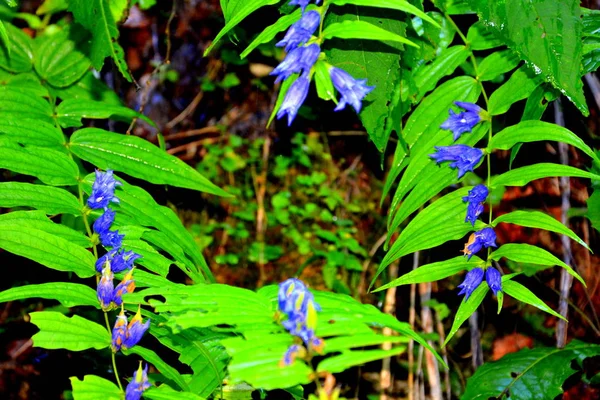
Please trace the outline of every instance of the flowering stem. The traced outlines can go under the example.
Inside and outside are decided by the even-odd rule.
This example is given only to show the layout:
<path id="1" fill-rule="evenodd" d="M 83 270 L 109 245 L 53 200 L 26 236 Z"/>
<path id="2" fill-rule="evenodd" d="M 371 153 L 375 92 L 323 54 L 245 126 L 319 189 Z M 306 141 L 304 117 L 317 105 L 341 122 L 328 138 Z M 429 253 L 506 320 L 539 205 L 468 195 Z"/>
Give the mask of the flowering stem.
<path id="1" fill-rule="evenodd" d="M 475 74 L 475 78 L 480 86 L 482 95 L 484 99 L 486 112 L 489 108 L 489 99 L 482 82 L 478 79 L 479 77 L 478 63 L 472 51 L 470 51 L 469 56 Z M 445 18 L 448 20 L 464 43 L 467 48 L 471 47 L 469 41 L 453 20 L 448 14 L 444 14 Z M 486 185 L 488 189 L 490 189 L 491 177 L 491 153 L 486 150 L 487 176 Z M 488 221 L 490 227 L 492 223 L 493 219 L 492 197 L 491 193 L 488 197 L 489 218 Z M 491 119 L 487 122 L 489 123 L 488 138 L 488 146 L 492 139 L 493 131 Z M 490 263 L 489 257 L 491 253 L 491 247 L 488 247 L 488 254 L 487 261 Z"/>
<path id="2" fill-rule="evenodd" d="M 115 379 L 121 391 L 123 391 L 123 388 L 121 383 L 120 380 L 116 363 L 116 359 L 115 354 L 112 350 L 111 352 L 112 364 L 115 377 Z M 108 313 L 104 310 L 104 317 L 106 326 L 109 333 L 111 333 L 111 329 L 108 317 Z"/>
<path id="3" fill-rule="evenodd" d="M 84 225 L 88 236 L 91 239 L 93 235 L 88 219 L 88 213 L 86 212 L 82 212 L 82 216 Z M 83 197 L 83 192 L 81 182 L 78 185 L 78 192 L 79 202 L 82 209 L 83 210 L 85 206 L 85 203 Z M 93 253 L 96 258 L 98 258 L 97 247 L 95 243 L 94 243 L 92 247 Z"/>

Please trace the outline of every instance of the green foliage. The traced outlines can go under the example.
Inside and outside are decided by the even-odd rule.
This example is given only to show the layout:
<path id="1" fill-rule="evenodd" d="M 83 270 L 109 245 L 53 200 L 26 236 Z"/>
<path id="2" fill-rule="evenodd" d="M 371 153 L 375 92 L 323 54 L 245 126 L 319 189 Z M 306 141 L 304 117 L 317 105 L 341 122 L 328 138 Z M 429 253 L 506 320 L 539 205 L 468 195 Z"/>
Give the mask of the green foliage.
<path id="1" fill-rule="evenodd" d="M 91 33 L 91 43 L 89 55 L 92 65 L 99 71 L 103 65 L 105 58 L 110 56 L 120 72 L 128 81 L 132 81 L 124 56 L 124 51 L 117 41 L 119 34 L 115 19 L 111 11 L 111 6 L 108 0 L 67 0 L 68 4 L 68 10 L 72 12 L 76 22 L 80 24 Z"/>
<path id="2" fill-rule="evenodd" d="M 507 355 L 498 361 L 487 363 L 478 369 L 474 375 L 469 381 L 465 392 L 461 399 L 465 400 L 492 397 L 502 399 L 510 398 L 517 400 L 537 398 L 551 399 L 564 393 L 562 386 L 564 381 L 576 372 L 571 366 L 574 359 L 594 356 L 600 354 L 600 346 L 577 341 L 573 341 L 564 348 L 560 349 L 547 347 L 520 350 L 519 352 Z"/>
<path id="3" fill-rule="evenodd" d="M 122 394 L 119 388 L 113 383 L 103 378 L 93 375 L 85 375 L 81 381 L 76 377 L 72 377 L 70 378 L 73 389 L 73 398 L 79 400 L 92 400 L 100 397 L 109 400 L 122 400 Z"/>
<path id="4" fill-rule="evenodd" d="M 104 327 L 96 323 L 75 315 L 69 318 L 58 312 L 52 311 L 30 312 L 31 323 L 37 326 L 41 330 L 32 337 L 35 346 L 50 349 L 57 349 L 62 348 L 74 351 L 79 351 L 94 348 L 99 350 L 106 348 L 110 345 L 110 334 Z"/>

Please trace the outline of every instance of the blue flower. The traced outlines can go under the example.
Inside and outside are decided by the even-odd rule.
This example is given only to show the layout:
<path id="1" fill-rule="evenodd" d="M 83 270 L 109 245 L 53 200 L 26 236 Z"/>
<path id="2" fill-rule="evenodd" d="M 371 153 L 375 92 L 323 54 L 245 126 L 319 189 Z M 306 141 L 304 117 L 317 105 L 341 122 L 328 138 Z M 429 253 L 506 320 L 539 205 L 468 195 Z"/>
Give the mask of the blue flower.
<path id="1" fill-rule="evenodd" d="M 112 170 L 107 170 L 105 173 L 98 170 L 95 171 L 96 177 L 92 187 L 92 192 L 87 201 L 88 206 L 93 209 L 98 209 L 103 208 L 106 210 L 110 202 L 119 203 L 119 199 L 114 195 L 115 187 L 121 185 L 120 181 L 115 181 Z"/>
<path id="2" fill-rule="evenodd" d="M 115 324 L 112 331 L 111 346 L 113 352 L 118 352 L 122 347 L 127 335 L 127 319 L 122 308 L 120 313 L 117 317 Z"/>
<path id="3" fill-rule="evenodd" d="M 307 74 L 311 71 L 310 70 L 318 58 L 320 53 L 320 48 L 318 44 L 312 44 L 305 47 L 298 47 L 290 51 L 285 58 L 269 75 L 277 75 L 275 83 L 286 79 L 294 73 L 299 73 L 303 71 Z"/>
<path id="4" fill-rule="evenodd" d="M 482 268 L 477 267 L 468 272 L 463 282 L 458 286 L 462 290 L 457 294 L 460 295 L 465 294 L 465 299 L 468 299 L 473 292 L 481 283 L 483 279 L 484 273 Z"/>
<path id="5" fill-rule="evenodd" d="M 284 366 L 288 366 L 292 364 L 295 360 L 298 355 L 304 350 L 300 345 L 294 344 L 296 345 L 291 345 L 284 354 L 283 360 L 282 360 L 281 364 Z"/>
<path id="6" fill-rule="evenodd" d="M 471 171 L 479 164 L 484 153 L 481 149 L 474 148 L 467 145 L 457 144 L 459 145 L 443 146 L 435 146 L 436 153 L 428 155 L 439 164 L 446 161 L 453 161 L 450 165 L 451 168 L 458 168 L 458 178 L 461 178 L 466 172 Z"/>
<path id="7" fill-rule="evenodd" d="M 468 258 L 469 259 L 483 248 L 497 247 L 495 242 L 496 238 L 496 235 L 493 228 L 487 227 L 479 231 L 472 234 L 467 242 L 463 251 Z"/>
<path id="8" fill-rule="evenodd" d="M 463 202 L 468 202 L 467 211 L 465 222 L 470 222 L 474 226 L 475 222 L 478 217 L 484 210 L 483 201 L 484 203 L 489 193 L 488 189 L 484 184 L 479 184 L 472 189 L 468 192 L 468 196 L 465 196 L 462 198 Z"/>
<path id="9" fill-rule="evenodd" d="M 140 400 L 143 392 L 147 389 L 151 387 L 151 384 L 149 383 L 147 374 L 148 368 L 147 363 L 142 371 L 142 363 L 140 361 L 140 365 L 137 371 L 135 371 L 132 379 L 126 387 L 125 400 Z"/>
<path id="10" fill-rule="evenodd" d="M 359 113 L 362 105 L 362 101 L 366 95 L 374 89 L 374 86 L 366 86 L 367 79 L 358 80 L 354 79 L 350 74 L 343 70 L 335 67 L 331 67 L 329 72 L 333 83 L 335 87 L 341 94 L 341 98 L 335 110 L 336 111 L 342 110 L 348 103 L 354 108 L 357 113 Z"/>
<path id="11" fill-rule="evenodd" d="M 279 47 L 284 47 L 287 52 L 307 42 L 319 26 L 320 22 L 320 14 L 316 11 L 310 11 L 303 14 L 300 20 L 299 20 L 290 27 L 284 38 L 275 45 Z"/>
<path id="12" fill-rule="evenodd" d="M 466 102 L 457 102 L 454 103 L 467 111 L 456 114 L 451 108 L 449 111 L 449 117 L 440 127 L 441 129 L 450 130 L 453 132 L 453 137 L 454 141 L 458 140 L 463 133 L 467 132 L 471 132 L 474 126 L 482 120 L 480 114 L 482 110 L 480 107 L 475 104 Z"/>
<path id="13" fill-rule="evenodd" d="M 306 98 L 309 88 L 310 82 L 308 77 L 303 75 L 298 78 L 290 87 L 285 97 L 277 114 L 278 119 L 282 118 L 286 113 L 288 117 L 288 125 L 289 127 L 295 118 L 300 107 Z"/>
<path id="14" fill-rule="evenodd" d="M 498 270 L 492 267 L 488 267 L 486 271 L 486 280 L 489 287 L 493 292 L 496 296 L 502 289 L 501 275 Z"/>
<path id="15" fill-rule="evenodd" d="M 99 258 L 96 262 L 95 266 L 97 272 L 102 272 L 102 271 L 105 267 L 106 263 L 107 263 L 111 264 L 114 257 L 117 253 L 120 250 L 116 248 L 109 251 L 104 255 Z"/>
<path id="16" fill-rule="evenodd" d="M 116 287 L 113 292 L 113 300 L 116 305 L 119 306 L 123 303 L 122 296 L 127 293 L 132 293 L 135 288 L 135 281 L 132 276 L 133 274 L 133 269 L 126 274 L 121 282 Z"/>
<path id="17" fill-rule="evenodd" d="M 114 276 L 111 270 L 109 265 L 105 265 L 107 266 L 102 270 L 102 276 L 98 283 L 97 290 L 97 296 L 100 302 L 101 308 L 104 310 L 109 310 L 113 301 L 114 286 L 113 282 Z"/>
<path id="18" fill-rule="evenodd" d="M 291 0 L 289 4 L 291 6 L 299 5 L 301 8 L 304 13 L 304 11 L 305 9 L 310 2 L 310 0 Z M 316 4 L 320 4 L 320 0 L 316 0 L 315 2 Z"/>
<path id="19" fill-rule="evenodd" d="M 110 264 L 113 273 L 118 273 L 133 267 L 135 261 L 143 256 L 130 251 L 125 252 L 122 248 L 116 248 L 111 250 L 106 254 L 98 259 L 95 265 L 98 272 L 101 272 L 107 262 Z"/>
<path id="20" fill-rule="evenodd" d="M 291 278 L 279 284 L 278 297 L 278 309 L 285 313 L 289 313 L 294 310 L 294 306 L 291 300 L 294 293 L 301 291 L 302 292 L 307 291 L 305 284 L 300 280 L 295 278 Z"/>
<path id="21" fill-rule="evenodd" d="M 150 323 L 150 320 L 148 320 L 144 323 L 142 323 L 142 319 L 140 307 L 136 314 L 129 323 L 127 327 L 126 336 L 122 344 L 122 348 L 127 349 L 131 348 L 137 344 L 141 339 L 149 327 Z"/>
<path id="22" fill-rule="evenodd" d="M 124 236 L 120 234 L 117 230 L 113 231 L 109 231 L 105 233 L 100 235 L 100 241 L 104 247 L 112 247 L 113 249 L 117 249 L 121 247 Z"/>
<path id="23" fill-rule="evenodd" d="M 93 229 L 98 235 L 102 236 L 108 232 L 115 219 L 116 212 L 111 209 L 107 209 L 93 224 Z"/>

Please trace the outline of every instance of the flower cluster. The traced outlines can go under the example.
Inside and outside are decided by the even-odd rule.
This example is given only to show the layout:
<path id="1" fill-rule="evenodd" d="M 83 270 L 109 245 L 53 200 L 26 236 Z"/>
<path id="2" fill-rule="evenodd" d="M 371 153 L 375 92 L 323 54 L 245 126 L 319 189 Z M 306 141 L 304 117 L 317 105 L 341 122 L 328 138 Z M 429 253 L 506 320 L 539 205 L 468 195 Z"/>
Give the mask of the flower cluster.
<path id="1" fill-rule="evenodd" d="M 439 164 L 445 161 L 451 161 L 449 167 L 458 169 L 458 178 L 462 177 L 466 172 L 471 171 L 479 164 L 484 154 L 482 150 L 461 143 L 449 146 L 435 146 L 436 153 L 429 155 Z M 449 110 L 449 117 L 439 128 L 452 131 L 454 141 L 458 140 L 463 133 L 471 132 L 475 125 L 482 121 L 482 116 L 485 116 L 485 111 L 475 104 L 464 102 L 455 102 L 456 105 L 466 110 L 457 114 L 453 110 Z M 463 282 L 458 286 L 461 290 L 458 295 L 465 294 L 466 300 L 482 282 L 484 275 L 491 290 L 496 294 L 501 290 L 501 273 L 493 267 L 488 266 L 485 270 L 479 267 L 474 268 L 468 272 Z M 461 199 L 468 204 L 465 220 L 475 226 L 476 220 L 484 212 L 484 204 L 489 194 L 489 189 L 481 183 L 469 190 L 468 195 Z M 492 227 L 486 227 L 470 235 L 470 236 L 462 251 L 468 259 L 484 248 L 496 247 L 496 235 Z"/>
<path id="2" fill-rule="evenodd" d="M 93 209 L 103 209 L 103 214 L 94 222 L 93 227 L 103 246 L 111 248 L 106 254 L 98 259 L 96 263 L 96 271 L 102 274 L 97 286 L 97 295 L 103 310 L 107 311 L 122 304 L 122 294 L 134 292 L 135 284 L 132 275 L 132 269 L 134 265 L 134 261 L 141 257 L 132 251 L 126 252 L 121 248 L 124 235 L 119 234 L 118 230 L 110 230 L 117 213 L 108 207 L 110 203 L 120 203 L 115 194 L 115 189 L 122 184 L 115 179 L 111 170 L 104 172 L 96 170 L 96 178 L 92 187 L 92 192 L 87 202 L 88 206 Z M 125 270 L 130 270 L 119 285 L 115 289 L 113 285 L 114 274 Z"/>
<path id="3" fill-rule="evenodd" d="M 321 23 L 321 14 L 317 11 L 313 10 L 305 12 L 306 7 L 311 0 L 293 0 L 288 4 L 301 6 L 302 10 L 302 17 L 289 28 L 283 40 L 279 41 L 276 45 L 284 48 L 287 54 L 283 61 L 270 73 L 276 77 L 276 83 L 286 79 L 295 74 L 300 75 L 290 86 L 277 113 L 278 120 L 287 114 L 288 126 L 292 123 L 308 94 L 311 78 L 311 71 L 322 53 L 318 41 L 311 41 L 315 32 Z M 361 108 L 363 99 L 374 87 L 366 85 L 366 80 L 357 80 L 341 69 L 329 65 L 329 72 L 333 85 L 342 97 L 334 111 L 339 111 L 349 104 L 359 113 Z"/>
<path id="4" fill-rule="evenodd" d="M 142 370 L 142 365 L 141 361 L 138 370 L 134 372 L 133 378 L 127 386 L 125 396 L 125 400 L 140 400 L 143 392 L 151 386 L 148 380 L 147 372 L 148 368 L 147 364 Z"/>
<path id="5" fill-rule="evenodd" d="M 317 337 L 315 333 L 317 322 L 317 312 L 321 310 L 319 305 L 315 302 L 313 294 L 310 292 L 303 282 L 295 278 L 291 278 L 283 282 L 279 285 L 278 299 L 278 310 L 288 316 L 286 321 L 285 319 L 282 324 L 291 334 L 300 338 L 304 344 L 306 348 L 320 351 L 323 345 L 323 340 Z M 293 344 L 286 352 L 282 361 L 282 365 L 290 365 L 296 357 L 305 355 L 305 348 L 297 344 Z"/>
<path id="6" fill-rule="evenodd" d="M 147 320 L 144 324 L 141 314 L 141 309 L 138 307 L 138 311 L 130 322 L 125 315 L 122 307 L 120 314 L 118 316 L 112 331 L 112 335 L 111 348 L 115 353 L 122 349 L 126 350 L 136 345 L 141 339 L 149 327 L 150 320 Z"/>
<path id="7" fill-rule="evenodd" d="M 116 352 L 122 349 L 127 349 L 136 345 L 149 327 L 150 321 L 143 323 L 140 308 L 130 323 L 124 313 L 122 296 L 127 293 L 132 293 L 135 288 L 135 282 L 133 278 L 134 262 L 142 256 L 130 251 L 125 251 L 122 247 L 124 235 L 119 234 L 118 230 L 110 230 L 116 215 L 115 211 L 108 207 L 110 203 L 120 203 L 115 194 L 116 187 L 122 185 L 113 177 L 113 171 L 102 172 L 97 170 L 95 180 L 92 187 L 92 192 L 87 202 L 88 206 L 93 209 L 103 209 L 103 214 L 93 223 L 93 229 L 98 236 L 102 245 L 111 249 L 104 256 L 100 257 L 96 263 L 96 269 L 101 275 L 98 280 L 97 291 L 97 296 L 103 311 L 108 311 L 121 305 L 121 312 L 118 316 L 112 331 L 112 350 Z M 128 270 L 120 283 L 114 288 L 114 274 Z"/>
<path id="8" fill-rule="evenodd" d="M 471 171 L 479 164 L 484 154 L 482 150 L 467 145 L 459 144 L 447 146 L 435 146 L 436 153 L 430 155 L 431 158 L 435 160 L 437 164 L 447 161 L 451 161 L 450 167 L 458 170 L 458 178 L 461 178 L 466 172 Z M 474 104 L 465 102 L 455 102 L 456 105 L 468 111 L 456 114 L 453 110 L 449 111 L 450 116 L 440 127 L 441 129 L 452 130 L 454 141 L 458 140 L 463 133 L 471 131 L 475 125 L 482 121 L 482 116 L 484 112 L 480 107 Z"/>

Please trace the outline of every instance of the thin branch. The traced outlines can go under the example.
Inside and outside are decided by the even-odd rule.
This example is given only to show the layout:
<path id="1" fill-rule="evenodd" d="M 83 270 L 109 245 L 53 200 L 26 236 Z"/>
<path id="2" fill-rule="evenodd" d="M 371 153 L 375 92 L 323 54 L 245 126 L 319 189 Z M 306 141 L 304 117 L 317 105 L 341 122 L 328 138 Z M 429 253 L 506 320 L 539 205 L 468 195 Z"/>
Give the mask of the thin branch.
<path id="1" fill-rule="evenodd" d="M 483 354 L 481 344 L 481 337 L 478 324 L 478 312 L 476 309 L 469 318 L 469 323 L 471 338 L 471 345 L 472 365 L 475 370 L 483 364 Z"/>
<path id="2" fill-rule="evenodd" d="M 430 389 L 430 398 L 433 400 L 442 400 L 442 393 L 438 362 L 431 352 L 425 352 L 425 359 Z M 428 334 L 433 333 L 433 320 L 432 311 L 430 307 L 425 304 L 431 300 L 431 282 L 419 283 L 419 289 L 421 309 L 421 323 L 423 331 Z M 430 340 L 428 344 L 433 344 Z"/>

